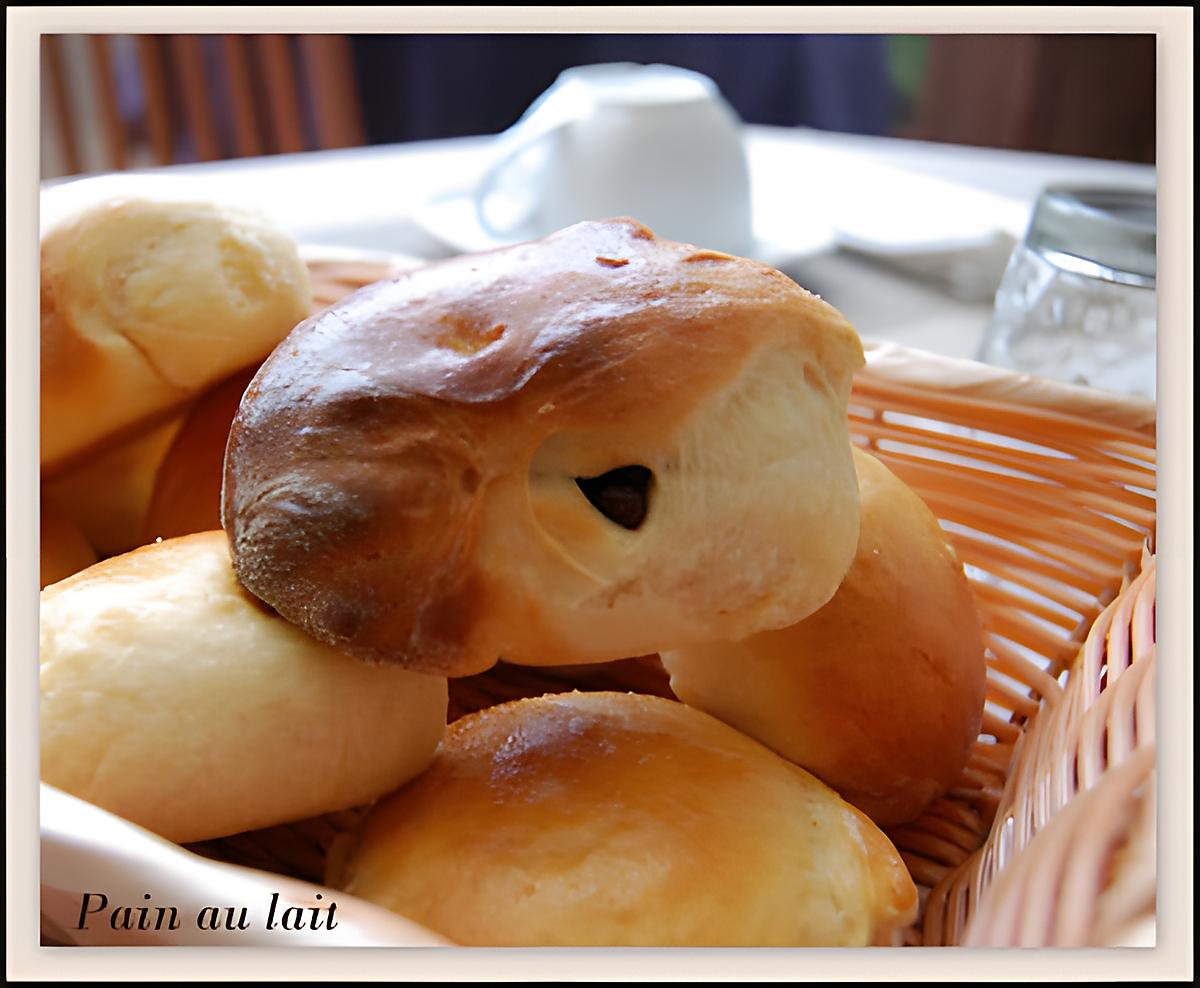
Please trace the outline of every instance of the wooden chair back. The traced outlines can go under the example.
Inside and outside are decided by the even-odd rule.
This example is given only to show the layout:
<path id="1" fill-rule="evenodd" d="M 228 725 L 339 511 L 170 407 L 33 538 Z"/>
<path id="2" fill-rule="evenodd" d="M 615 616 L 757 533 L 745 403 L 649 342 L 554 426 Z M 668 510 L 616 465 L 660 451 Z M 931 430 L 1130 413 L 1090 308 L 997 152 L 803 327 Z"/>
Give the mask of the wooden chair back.
<path id="1" fill-rule="evenodd" d="M 913 125 L 897 134 L 912 139 L 1151 163 L 1155 160 L 1156 43 L 1154 35 L 936 35 L 930 41 L 927 67 Z"/>
<path id="2" fill-rule="evenodd" d="M 42 36 L 42 81 L 46 91 L 44 127 L 52 129 L 66 174 L 356 146 L 366 142 L 349 38 L 342 35 L 130 35 Z M 140 101 L 121 90 L 137 79 Z M 83 131 L 92 126 L 91 142 Z"/>

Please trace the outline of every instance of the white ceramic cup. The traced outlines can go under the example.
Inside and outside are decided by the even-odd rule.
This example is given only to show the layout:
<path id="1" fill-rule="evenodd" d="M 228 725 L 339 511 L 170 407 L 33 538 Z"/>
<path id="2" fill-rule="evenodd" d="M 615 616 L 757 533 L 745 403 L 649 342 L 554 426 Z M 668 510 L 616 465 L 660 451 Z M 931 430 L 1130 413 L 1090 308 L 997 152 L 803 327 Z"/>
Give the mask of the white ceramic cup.
<path id="1" fill-rule="evenodd" d="M 738 118 L 709 77 L 672 66 L 617 63 L 576 67 L 563 72 L 556 81 L 499 140 L 495 159 L 475 190 L 475 208 L 481 227 L 498 240 L 543 235 L 582 220 L 631 215 L 660 236 L 737 254 L 749 254 L 753 247 L 749 174 Z"/>

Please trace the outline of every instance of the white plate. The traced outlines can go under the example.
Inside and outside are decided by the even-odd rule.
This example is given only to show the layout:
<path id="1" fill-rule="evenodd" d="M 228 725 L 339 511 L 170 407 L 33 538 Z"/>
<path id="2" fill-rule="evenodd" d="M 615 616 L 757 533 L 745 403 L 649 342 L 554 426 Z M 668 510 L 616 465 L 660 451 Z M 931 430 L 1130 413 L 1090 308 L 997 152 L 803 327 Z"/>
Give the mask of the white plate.
<path id="1" fill-rule="evenodd" d="M 483 228 L 478 219 L 474 198 L 470 193 L 458 191 L 436 196 L 418 208 L 411 216 L 411 220 L 432 236 L 457 251 L 467 253 L 486 251 L 537 238 L 545 233 L 527 223 L 514 228 L 506 237 L 499 237 Z M 787 244 L 756 235 L 754 248 L 748 253 L 751 257 L 777 266 L 787 261 L 828 250 L 835 245 L 834 229 L 822 223 L 790 233 Z"/>

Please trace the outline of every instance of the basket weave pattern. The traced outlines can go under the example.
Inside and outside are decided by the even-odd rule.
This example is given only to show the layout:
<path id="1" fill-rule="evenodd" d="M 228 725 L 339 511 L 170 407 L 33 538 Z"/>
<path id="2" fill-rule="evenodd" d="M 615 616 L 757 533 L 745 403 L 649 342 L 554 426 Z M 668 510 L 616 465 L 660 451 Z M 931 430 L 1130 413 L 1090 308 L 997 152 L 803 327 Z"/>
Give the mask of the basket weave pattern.
<path id="1" fill-rule="evenodd" d="M 982 730 L 958 784 L 910 824 L 887 830 L 921 891 L 922 917 L 905 934 L 906 945 L 1095 946 L 1126 942 L 1131 928 L 1154 915 L 1154 639 L 1155 427 L 1154 406 L 883 345 L 867 347 L 868 365 L 854 380 L 849 420 L 852 441 L 867 448 L 930 504 L 964 564 L 982 614 L 990 678 Z M 572 689 L 618 689 L 672 695 L 663 669 L 652 655 L 583 669 L 523 669 L 501 665 L 488 673 L 451 682 L 451 717 L 508 699 Z M 357 815 L 351 812 L 193 847 L 213 857 L 319 880 L 324 849 Z M 405 266 L 311 261 L 318 306 Z"/>
<path id="2" fill-rule="evenodd" d="M 926 366 L 903 376 L 919 378 L 920 388 L 868 353 L 869 365 L 854 383 L 851 433 L 921 495 L 942 522 L 970 578 L 983 618 L 990 682 L 982 732 L 958 785 L 913 824 L 888 830 L 925 895 L 922 922 L 909 933 L 911 944 L 1086 946 L 1119 942 L 1128 925 L 1154 911 L 1153 797 L 1154 747 L 1153 727 L 1155 456 L 1152 409 L 1139 402 L 1107 401 L 1102 416 L 1087 406 L 1098 398 L 1090 393 L 990 372 L 974 375 L 956 362 L 929 358 Z"/>

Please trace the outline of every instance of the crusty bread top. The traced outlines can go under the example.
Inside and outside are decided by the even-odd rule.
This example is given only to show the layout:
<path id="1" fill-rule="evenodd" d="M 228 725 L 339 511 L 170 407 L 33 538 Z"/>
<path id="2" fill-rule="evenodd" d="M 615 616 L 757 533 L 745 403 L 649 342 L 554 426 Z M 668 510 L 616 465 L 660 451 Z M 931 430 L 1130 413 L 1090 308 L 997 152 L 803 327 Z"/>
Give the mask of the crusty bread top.
<path id="1" fill-rule="evenodd" d="M 593 661 L 655 651 L 684 633 L 740 635 L 798 618 L 828 600 L 850 561 L 857 532 L 857 507 L 844 413 L 850 378 L 863 360 L 858 336 L 837 311 L 766 265 L 657 238 L 634 220 L 578 224 L 540 241 L 439 263 L 364 289 L 296 328 L 265 363 L 243 398 L 227 451 L 223 511 L 238 576 L 250 590 L 311 633 L 365 657 L 458 675 L 479 671 L 502 656 L 517 661 Z M 651 501 L 644 531 L 628 531 L 591 509 L 573 481 L 632 464 L 653 469 L 654 497 L 674 505 L 671 519 Z M 793 510 L 807 512 L 800 545 L 776 549 L 769 529 Z M 649 553 L 653 529 L 669 520 L 676 525 L 660 539 Z M 719 573 L 741 551 L 730 576 Z M 684 479 L 671 494 L 672 470 Z"/>
<path id="2" fill-rule="evenodd" d="M 428 772 L 372 808 L 354 846 L 333 857 L 329 880 L 357 896 L 387 907 L 462 944 L 500 946 L 862 946 L 882 942 L 913 918 L 917 892 L 895 848 L 869 821 L 814 778 L 708 715 L 663 698 L 620 693 L 572 693 L 515 701 L 470 714 L 452 724 Z"/>

